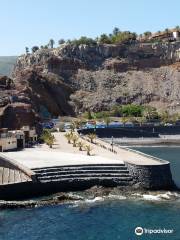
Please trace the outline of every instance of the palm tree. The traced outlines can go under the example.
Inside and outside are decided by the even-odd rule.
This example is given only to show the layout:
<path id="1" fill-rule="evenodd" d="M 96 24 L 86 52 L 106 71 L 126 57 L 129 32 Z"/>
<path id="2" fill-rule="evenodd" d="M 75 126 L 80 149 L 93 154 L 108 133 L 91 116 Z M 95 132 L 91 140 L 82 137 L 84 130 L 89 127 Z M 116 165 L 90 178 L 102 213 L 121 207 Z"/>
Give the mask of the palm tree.
<path id="1" fill-rule="evenodd" d="M 82 127 L 83 121 L 80 119 L 72 121 L 71 126 L 72 124 L 72 129 L 74 132 L 74 129 L 78 129 Z"/>
<path id="2" fill-rule="evenodd" d="M 51 149 L 53 144 L 54 144 L 55 140 L 55 138 L 53 134 L 47 129 L 46 129 L 44 130 L 43 131 L 43 132 L 41 136 L 41 138 Z"/>
<path id="3" fill-rule="evenodd" d="M 164 124 L 169 122 L 170 118 L 168 111 L 165 111 L 161 113 L 161 119 Z"/>
<path id="4" fill-rule="evenodd" d="M 50 39 L 49 44 L 51 47 L 52 49 L 53 47 L 55 43 L 56 42 L 52 39 Z"/>
<path id="5" fill-rule="evenodd" d="M 96 139 L 96 134 L 94 133 L 89 133 L 88 136 L 89 140 L 90 138 L 91 143 L 94 143 L 94 139 Z"/>
<path id="6" fill-rule="evenodd" d="M 90 156 L 90 152 L 94 149 L 89 145 L 86 145 L 85 148 L 87 152 L 87 155 Z"/>
<path id="7" fill-rule="evenodd" d="M 167 29 L 166 27 L 165 32 L 168 36 L 169 31 L 168 27 Z"/>
<path id="8" fill-rule="evenodd" d="M 113 35 L 117 36 L 120 31 L 119 28 L 115 27 L 113 30 Z"/>
<path id="9" fill-rule="evenodd" d="M 147 32 L 144 32 L 144 36 L 147 37 L 149 37 L 153 34 L 149 31 L 145 31 Z"/>
<path id="10" fill-rule="evenodd" d="M 47 139 L 45 139 L 46 144 L 51 148 L 52 148 L 53 143 L 54 145 L 55 139 L 54 135 L 50 135 Z"/>
<path id="11" fill-rule="evenodd" d="M 80 140 L 77 144 L 78 148 L 79 146 L 79 151 L 82 151 L 82 149 L 84 145 L 85 144 L 81 141 Z"/>
<path id="12" fill-rule="evenodd" d="M 70 126 L 71 132 L 75 132 L 74 131 L 76 127 L 74 120 L 73 123 L 72 121 Z"/>
<path id="13" fill-rule="evenodd" d="M 104 120 L 105 124 L 106 122 L 106 127 L 108 127 L 110 122 L 110 118 L 108 117 L 107 116 Z"/>
<path id="14" fill-rule="evenodd" d="M 65 134 L 65 137 L 67 138 L 69 145 L 71 142 L 72 138 L 72 134 L 69 132 Z"/>
<path id="15" fill-rule="evenodd" d="M 76 144 L 78 140 L 78 136 L 74 134 L 72 135 L 73 147 L 76 147 Z"/>
<path id="16" fill-rule="evenodd" d="M 26 53 L 27 55 L 29 52 L 29 48 L 27 47 L 25 47 Z"/>
<path id="17" fill-rule="evenodd" d="M 128 118 L 123 116 L 121 119 L 121 120 L 123 124 L 124 126 L 127 121 L 128 123 Z"/>

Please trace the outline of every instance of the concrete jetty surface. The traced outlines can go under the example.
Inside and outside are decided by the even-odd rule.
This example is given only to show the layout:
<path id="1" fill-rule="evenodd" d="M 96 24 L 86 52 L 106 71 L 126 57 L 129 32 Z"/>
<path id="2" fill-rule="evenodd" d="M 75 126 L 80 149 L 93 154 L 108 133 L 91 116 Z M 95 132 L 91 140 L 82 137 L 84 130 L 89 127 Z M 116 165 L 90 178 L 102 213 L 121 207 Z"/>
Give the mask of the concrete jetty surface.
<path id="1" fill-rule="evenodd" d="M 8 152 L 2 153 L 7 157 L 31 169 L 44 167 L 57 166 L 69 165 L 90 164 L 108 164 L 129 162 L 134 164 L 141 165 L 158 165 L 165 164 L 166 161 L 160 161 L 157 159 L 150 156 L 133 151 L 129 151 L 129 150 L 125 148 L 121 148 L 114 146 L 115 151 L 116 149 L 117 155 L 108 150 L 110 148 L 110 144 L 106 143 L 100 139 L 96 139 L 95 142 L 104 145 L 107 149 L 100 147 L 99 145 L 90 143 L 83 139 L 84 144 L 92 145 L 91 146 L 93 150 L 92 151 L 91 156 L 87 156 L 85 151 L 79 151 L 78 147 L 73 147 L 72 144 L 68 144 L 66 139 L 63 133 L 54 133 L 56 140 L 55 144 L 52 149 L 44 144 L 33 148 L 25 149 L 22 151 L 12 152 Z"/>

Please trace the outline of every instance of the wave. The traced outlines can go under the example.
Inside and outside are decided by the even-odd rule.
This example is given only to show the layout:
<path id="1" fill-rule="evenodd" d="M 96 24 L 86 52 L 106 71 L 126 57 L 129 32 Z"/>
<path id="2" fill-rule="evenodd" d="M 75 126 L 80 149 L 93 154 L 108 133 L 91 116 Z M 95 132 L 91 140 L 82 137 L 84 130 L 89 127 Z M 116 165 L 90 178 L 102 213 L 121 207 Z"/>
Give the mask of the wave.
<path id="1" fill-rule="evenodd" d="M 133 193 L 132 191 L 130 194 L 130 192 L 122 194 L 116 193 L 118 194 L 113 193 L 109 193 L 108 195 L 97 196 L 93 198 L 91 197 L 93 196 L 85 196 L 84 199 L 79 200 L 72 202 L 72 206 L 70 207 L 76 207 L 84 205 L 89 205 L 96 204 L 104 202 L 115 201 L 124 201 L 128 200 L 137 201 L 158 202 L 162 202 L 179 201 L 180 203 L 180 194 L 176 192 L 171 192 L 169 191 L 165 192 L 161 192 L 157 191 L 159 192 L 137 192 Z"/>

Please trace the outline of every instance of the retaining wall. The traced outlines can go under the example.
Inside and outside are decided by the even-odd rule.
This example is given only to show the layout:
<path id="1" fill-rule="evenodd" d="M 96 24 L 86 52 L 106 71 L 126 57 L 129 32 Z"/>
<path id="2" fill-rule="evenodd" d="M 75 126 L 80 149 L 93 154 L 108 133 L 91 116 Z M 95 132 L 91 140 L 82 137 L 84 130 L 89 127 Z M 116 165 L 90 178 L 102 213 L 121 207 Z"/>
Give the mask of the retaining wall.
<path id="1" fill-rule="evenodd" d="M 126 163 L 126 165 L 133 179 L 133 184 L 137 184 L 137 187 L 140 188 L 152 190 L 167 190 L 165 189 L 171 190 L 176 187 L 172 179 L 172 176 L 169 163 L 160 165 L 138 165 L 130 163 Z"/>
<path id="2" fill-rule="evenodd" d="M 144 137 L 159 137 L 159 133 L 155 132 L 155 133 L 149 131 L 145 131 L 139 128 L 139 129 L 133 127 L 129 128 L 112 128 L 108 127 L 110 128 L 106 128 L 86 129 L 78 130 L 78 132 L 86 135 L 87 134 L 92 133 L 96 133 L 97 136 L 101 138 L 108 138 L 112 137 L 112 136 L 116 138 L 125 137 L 135 138 Z"/>

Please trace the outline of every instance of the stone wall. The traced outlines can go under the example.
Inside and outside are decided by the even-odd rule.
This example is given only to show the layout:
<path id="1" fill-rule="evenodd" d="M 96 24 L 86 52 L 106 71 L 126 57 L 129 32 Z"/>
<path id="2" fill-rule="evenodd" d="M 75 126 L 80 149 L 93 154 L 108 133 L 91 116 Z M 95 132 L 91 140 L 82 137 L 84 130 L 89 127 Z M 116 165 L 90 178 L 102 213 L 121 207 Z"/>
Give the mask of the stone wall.
<path id="1" fill-rule="evenodd" d="M 156 165 L 137 165 L 130 163 L 126 163 L 127 166 L 129 171 L 133 178 L 133 184 L 137 185 L 138 190 L 140 188 L 152 190 L 159 190 L 172 189 L 176 186 L 175 185 L 172 179 L 172 176 L 170 168 L 170 163 L 167 162 L 167 163 Z"/>

